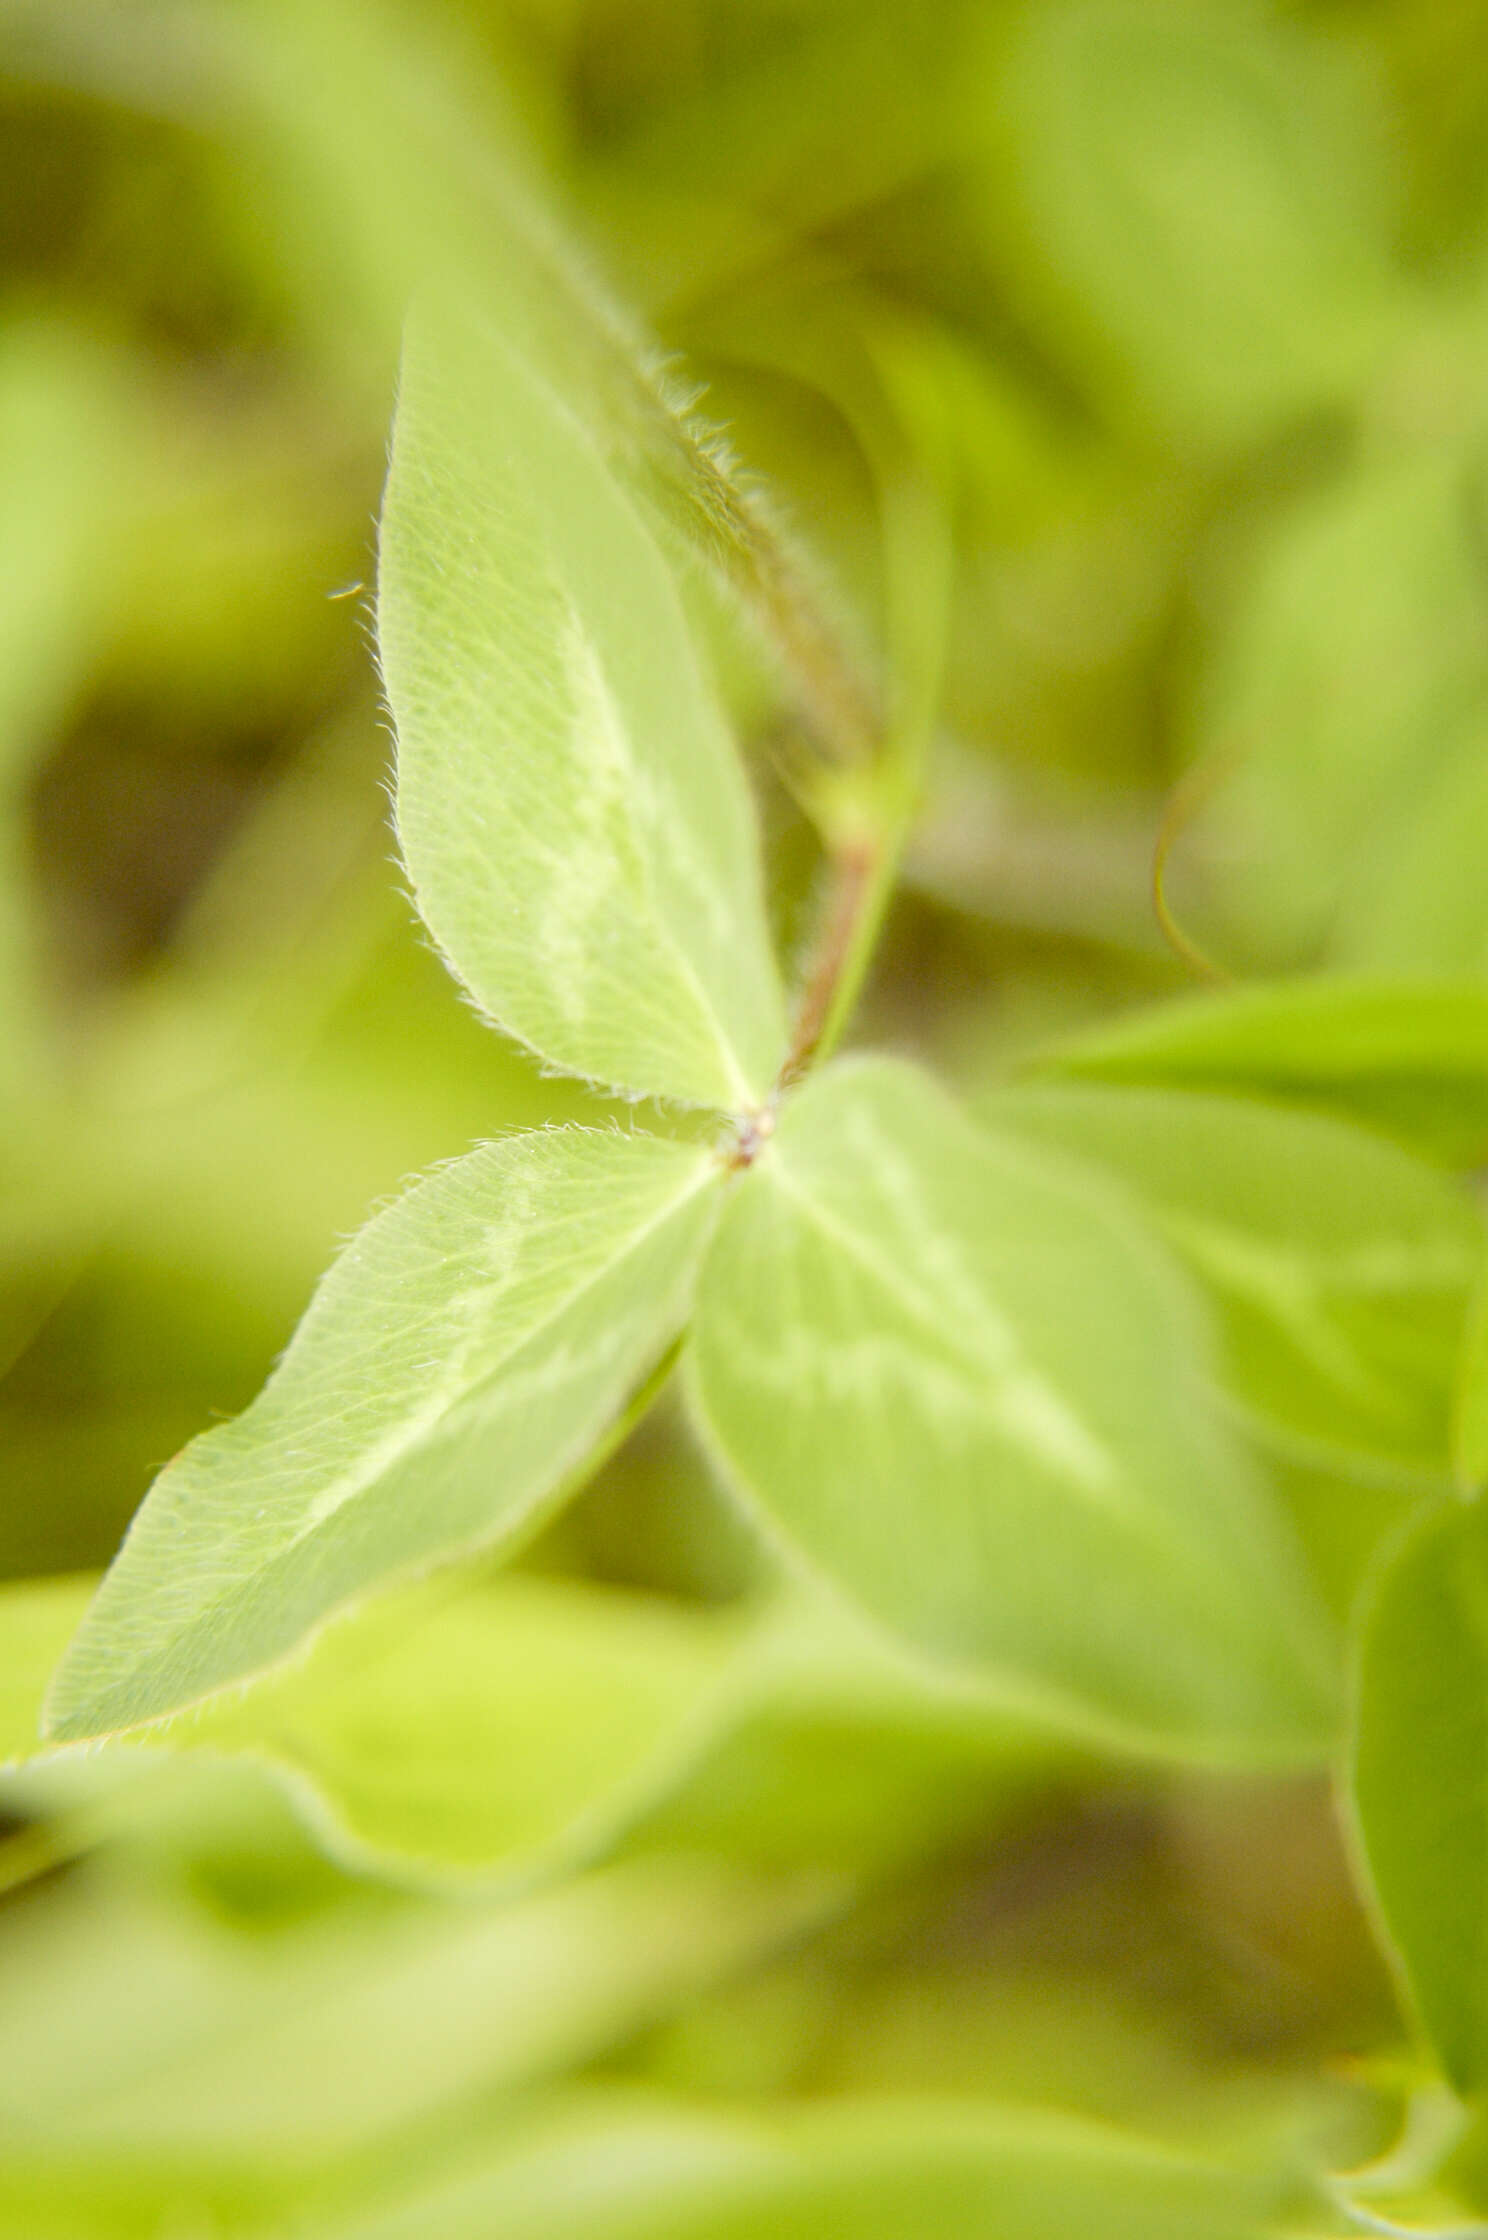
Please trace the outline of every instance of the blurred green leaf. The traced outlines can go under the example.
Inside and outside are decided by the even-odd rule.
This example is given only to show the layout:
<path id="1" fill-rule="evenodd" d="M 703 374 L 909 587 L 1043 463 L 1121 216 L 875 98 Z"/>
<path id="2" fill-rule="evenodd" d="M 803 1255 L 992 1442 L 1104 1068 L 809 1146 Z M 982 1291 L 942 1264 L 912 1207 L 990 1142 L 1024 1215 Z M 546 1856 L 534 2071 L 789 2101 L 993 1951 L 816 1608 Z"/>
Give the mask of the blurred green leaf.
<path id="1" fill-rule="evenodd" d="M 1024 1691 L 981 1676 L 969 1680 L 919 1660 L 847 1607 L 813 1593 L 786 1601 L 742 1658 L 724 1707 L 729 1713 L 672 1789 L 637 1828 L 635 1841 L 644 1848 L 714 1851 L 780 1871 L 812 1866 L 872 1878 L 961 1841 L 980 1841 L 1027 1809 L 1029 1800 L 1090 1764 L 1088 1740 L 1046 1706 L 1031 1708 Z"/>
<path id="2" fill-rule="evenodd" d="M 41 1707 L 45 1685 L 89 1605 L 96 1583 L 92 1578 L 63 1578 L 0 1584 L 0 1768 L 33 1757 L 42 1748 Z"/>
<path id="3" fill-rule="evenodd" d="M 200 2160 L 156 2158 L 125 2150 L 110 2156 L 89 2158 L 58 2147 L 10 2149 L 0 2161 L 0 2240 L 155 2240 L 172 2228 L 209 2232 L 215 2240 L 259 2240 L 275 2221 L 291 2212 L 292 2194 L 244 2167 L 203 2166 Z"/>
<path id="4" fill-rule="evenodd" d="M 1382 1547 L 1402 1528 L 1422 1500 L 1421 1482 L 1399 1474 L 1357 1467 L 1336 1456 L 1307 1461 L 1275 1444 L 1266 1455 L 1272 1482 L 1303 1549 L 1309 1575 L 1334 1619 L 1336 1645 L 1341 1649 L 1350 1637 L 1359 1601 L 1378 1562 Z"/>
<path id="5" fill-rule="evenodd" d="M 824 1908 L 821 1880 L 767 1880 L 712 1860 L 636 1860 L 509 1906 L 441 1906 L 351 1893 L 306 1918 L 254 1930 L 183 1901 L 183 1892 L 106 1869 L 49 1897 L 9 1952 L 0 1997 L 0 2086 L 12 2135 L 34 2148 L 66 2142 L 80 2159 L 117 2152 L 253 2158 L 265 2178 L 312 2171 L 352 2152 L 406 2154 L 444 2113 L 459 2119 L 589 2060 L 662 2017 L 701 1988 L 798 1935 Z"/>
<path id="6" fill-rule="evenodd" d="M 1429 1167 L 1369 1133 L 1326 1117 L 1207 1094 L 1071 1085 L 1048 1089 L 1020 1088 L 990 1097 L 980 1111 L 996 1128 L 1089 1160 L 1133 1187 L 1218 1309 L 1225 1381 L 1256 1425 L 1305 1452 L 1439 1486 L 1447 1477 L 1450 1379 L 1470 1287 L 1484 1258 L 1485 1233 L 1466 1195 Z"/>
<path id="7" fill-rule="evenodd" d="M 247 1415 L 196 1440 L 158 1482 L 56 1679 L 48 1716 L 58 1738 L 93 1735 L 157 1718 L 287 1655 L 325 1615 L 396 1574 L 528 1530 L 566 1473 L 576 1468 L 675 1332 L 712 1213 L 710 1154 L 651 1138 L 566 1129 L 517 1138 L 472 1153 L 418 1186 L 365 1229 L 324 1281 L 283 1364 Z"/>
<path id="8" fill-rule="evenodd" d="M 1477 1290 L 1467 1321 L 1456 1367 L 1453 1421 L 1453 1461 L 1459 1484 L 1463 1491 L 1480 1492 L 1488 1481 L 1488 1277 Z"/>
<path id="9" fill-rule="evenodd" d="M 497 2230 L 508 2240 L 753 2240 L 764 2231 L 791 2240 L 896 2240 L 931 2231 L 950 2240 L 1066 2240 L 1070 2234 L 1098 2232 L 1112 2240 L 1259 2240 L 1263 2234 L 1295 2230 L 1301 2190 L 1283 2166 L 1209 2159 L 1038 2111 L 886 2097 L 760 2119 L 728 2118 L 638 2098 L 561 2115 L 504 2160 L 392 2212 L 351 2221 L 344 2240 L 481 2240 Z"/>
<path id="10" fill-rule="evenodd" d="M 0 322 L 0 1090 L 7 1102 L 36 1096 L 41 1052 L 38 937 L 24 811 L 27 790 L 59 720 L 70 708 L 95 655 L 111 577 L 118 564 L 118 529 L 129 478 L 117 462 L 135 417 L 109 352 L 99 339 L 55 321 L 13 315 Z"/>
<path id="11" fill-rule="evenodd" d="M 1229 1091 L 1312 1107 L 1364 1122 L 1447 1165 L 1472 1166 L 1488 1158 L 1488 988 L 1471 980 L 1413 982 L 1339 975 L 1248 986 L 1174 1001 L 1100 1027 L 1041 1056 L 1040 1071 L 1090 1080 Z"/>
<path id="12" fill-rule="evenodd" d="M 121 438 L 135 431 L 121 372 L 100 338 L 43 319 L 10 317 L 0 329 L 0 554 L 0 770 L 8 787 L 14 782 L 17 758 L 35 750 L 77 686 L 79 671 L 92 653 L 100 608 L 107 598 L 117 519 L 126 495 L 111 485 Z"/>
<path id="13" fill-rule="evenodd" d="M 1312 964 L 1325 952 L 1335 911 L 1372 919 L 1399 837 L 1417 819 L 1422 788 L 1460 735 L 1464 711 L 1480 701 L 1488 669 L 1488 595 L 1477 520 L 1481 505 L 1473 456 L 1450 445 L 1392 452 L 1282 517 L 1256 558 L 1243 568 L 1196 686 L 1195 748 L 1201 767 L 1231 773 L 1198 824 L 1209 839 L 1222 938 L 1265 967 Z M 1419 968 L 1414 957 L 1391 953 L 1382 929 L 1366 962 L 1382 972 Z"/>
<path id="14" fill-rule="evenodd" d="M 774 519 L 733 474 L 724 445 L 691 418 L 656 346 L 633 328 L 566 234 L 548 143 L 561 133 L 558 89 L 544 85 L 521 27 L 488 11 L 472 22 L 457 9 L 418 9 L 390 0 L 256 0 L 241 10 L 164 9 L 152 17 L 148 55 L 119 35 L 107 6 L 79 9 L 65 25 L 40 12 L 17 40 L 25 68 L 55 71 L 65 83 L 167 108 L 222 135 L 226 228 L 274 307 L 360 413 L 379 414 L 410 292 L 432 286 L 488 315 L 519 359 L 559 397 L 582 399 L 587 434 L 620 480 L 691 555 L 705 561 L 753 610 L 820 724 L 860 729 L 864 711 L 859 683 L 838 666 L 803 567 Z M 903 32 L 888 9 L 872 55 L 902 54 Z M 335 99 L 307 103 L 303 89 L 335 80 Z M 826 37 L 822 55 L 840 60 L 841 39 Z"/>
<path id="15" fill-rule="evenodd" d="M 657 13 L 655 41 L 617 42 L 615 82 L 602 106 L 603 127 L 575 152 L 586 222 L 624 258 L 642 300 L 665 304 L 690 295 L 722 302 L 757 275 L 914 190 L 947 153 L 947 94 L 959 61 L 956 0 L 908 14 L 898 0 L 799 0 L 764 8 L 725 1 L 702 9 L 665 6 Z M 857 126 L 870 113 L 877 129 L 867 135 Z"/>
<path id="16" fill-rule="evenodd" d="M 1488 2079 L 1488 1768 L 1488 1508 L 1453 1504 L 1427 1517 L 1399 1548 L 1378 1584 L 1362 1635 L 1351 1767 L 1352 1801 L 1369 1881 L 1416 2011 L 1451 2083 L 1463 2094 L 1476 2093 Z"/>
<path id="17" fill-rule="evenodd" d="M 747 1626 L 738 1616 L 577 1582 L 513 1574 L 472 1587 L 441 1580 L 382 1599 L 318 1638 L 304 1662 L 167 1730 L 172 1747 L 244 1750 L 287 1777 L 321 1841 L 356 1865 L 452 1883 L 463 1877 L 508 1882 L 562 1869 L 604 1850 L 685 1776 L 748 1691 Z"/>
<path id="18" fill-rule="evenodd" d="M 1417 2075 L 1405 2068 L 1400 2091 L 1402 2115 L 1399 2131 L 1380 2154 L 1340 2172 L 1334 2183 L 1335 2195 L 1350 2213 L 1351 2225 L 1365 2230 L 1437 2236 L 1437 2240 L 1471 2240 L 1477 2229 L 1483 2204 L 1479 2168 L 1482 2148 L 1481 2122 L 1438 2077 L 1422 2065 Z"/>
<path id="19" fill-rule="evenodd" d="M 749 799 L 662 559 L 577 425 L 520 371 L 495 336 L 416 323 L 408 345 L 382 536 L 378 639 L 399 734 L 398 827 L 424 917 L 485 1010 L 551 1062 L 626 1090 L 737 1110 L 758 1102 L 784 1051 L 784 1017 L 766 937 Z"/>
<path id="20" fill-rule="evenodd" d="M 1382 134 L 1342 56 L 1258 7 L 1151 6 L 1062 3 L 1019 11 L 1012 43 L 995 14 L 974 94 L 982 110 L 972 129 L 997 149 L 998 221 L 1009 204 L 1019 228 L 1020 283 L 1053 305 L 1069 330 L 1061 339 L 1077 373 L 1095 365 L 1119 400 L 1154 421 L 1213 439 L 1233 439 L 1348 387 L 1367 366 L 1392 307 L 1379 176 Z"/>
<path id="21" fill-rule="evenodd" d="M 896 1064 L 862 1062 L 823 1076 L 787 1108 L 777 1138 L 729 1204 L 704 1273 L 690 1355 L 694 1405 L 727 1474 L 778 1535 L 890 1627 L 943 1658 L 987 1667 L 1080 1723 L 1138 1730 L 1198 1752 L 1307 1756 L 1329 1731 L 1323 1648 L 1284 1533 L 1206 1399 L 1203 1327 L 1181 1282 L 1121 1204 L 1075 1170 L 973 1129 L 927 1078 Z"/>
<path id="22" fill-rule="evenodd" d="M 1330 957 L 1343 968 L 1359 971 L 1488 977 L 1488 886 L 1482 871 L 1488 852 L 1488 720 L 1479 706 L 1454 728 L 1450 743 L 1424 773 L 1417 764 L 1410 770 L 1412 801 L 1395 800 L 1384 830 L 1375 837 L 1348 888 L 1330 946 Z"/>
<path id="23" fill-rule="evenodd" d="M 511 1888 L 570 1869 L 631 1840 L 643 1850 L 715 1851 L 757 1866 L 863 1871 L 918 1854 L 987 1819 L 1075 1757 L 1066 1738 L 988 1689 L 959 1687 L 901 1657 L 850 1616 L 810 1599 L 742 1611 L 699 1607 L 584 1581 L 513 1573 L 473 1582 L 445 1579 L 380 1597 L 325 1632 L 288 1668 L 101 1751 L 43 1744 L 38 1724 L 46 1683 L 94 1588 L 91 1578 L 21 1583 L 0 1590 L 0 1765 L 24 1808 L 77 1805 L 76 1842 L 83 1847 L 139 1822 L 137 1780 L 179 1758 L 241 1761 L 277 1776 L 321 1847 L 353 1868 L 436 1889 Z"/>
<path id="24" fill-rule="evenodd" d="M 421 1588 L 374 1605 L 318 1640 L 304 1664 L 170 1727 L 170 1746 L 246 1752 L 287 1778 L 321 1842 L 352 1864 L 416 1881 L 518 1884 L 608 1853 L 629 1839 L 642 1850 L 716 1853 L 779 1870 L 863 1871 L 928 1849 L 987 1818 L 1071 1756 L 1067 1742 L 988 1692 L 948 1687 L 882 1648 L 871 1634 L 810 1601 L 760 1613 L 701 1609 L 577 1581 L 510 1575 L 461 1592 Z"/>

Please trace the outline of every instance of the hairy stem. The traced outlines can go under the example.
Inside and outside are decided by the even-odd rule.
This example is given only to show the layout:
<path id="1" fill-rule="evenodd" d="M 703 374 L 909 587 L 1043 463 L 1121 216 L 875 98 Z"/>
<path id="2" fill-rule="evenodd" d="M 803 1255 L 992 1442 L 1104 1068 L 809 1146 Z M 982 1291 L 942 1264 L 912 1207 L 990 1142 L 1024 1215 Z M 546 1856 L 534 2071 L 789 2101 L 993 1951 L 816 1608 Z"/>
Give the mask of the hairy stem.
<path id="1" fill-rule="evenodd" d="M 883 851 L 880 845 L 865 838 L 843 848 L 834 861 L 817 939 L 811 952 L 792 1024 L 791 1038 L 779 1078 L 779 1086 L 786 1086 L 802 1074 L 827 1043 L 828 1029 L 844 1010 L 843 997 L 850 962 L 862 951 L 869 902 L 877 883 Z"/>
<path id="2" fill-rule="evenodd" d="M 790 546 L 746 492 L 740 489 L 693 431 L 680 424 L 697 484 L 690 505 L 704 519 L 717 566 L 751 613 L 792 679 L 800 709 L 816 741 L 836 763 L 858 766 L 872 760 L 882 734 L 882 718 L 869 689 L 817 598 Z"/>
<path id="3" fill-rule="evenodd" d="M 829 869 L 818 931 L 803 977 L 787 1055 L 776 1085 L 779 1092 L 835 1049 L 862 990 L 889 909 L 921 791 L 938 696 L 950 560 L 944 513 L 933 491 L 919 478 L 890 463 L 880 469 L 888 564 L 888 633 L 900 703 L 874 735 L 858 766 L 819 787 L 817 822 L 826 839 Z"/>

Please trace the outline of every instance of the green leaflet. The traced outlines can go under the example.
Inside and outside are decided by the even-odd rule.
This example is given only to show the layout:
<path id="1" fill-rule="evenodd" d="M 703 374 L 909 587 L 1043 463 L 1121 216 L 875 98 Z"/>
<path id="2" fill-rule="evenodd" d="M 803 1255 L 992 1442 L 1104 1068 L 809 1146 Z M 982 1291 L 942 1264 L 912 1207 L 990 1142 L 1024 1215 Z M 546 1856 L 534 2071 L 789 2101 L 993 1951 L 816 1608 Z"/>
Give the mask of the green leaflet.
<path id="1" fill-rule="evenodd" d="M 244 1416 L 195 1440 L 157 1481 L 57 1677 L 49 1705 L 50 1732 L 62 1740 L 155 1720 L 288 1654 L 323 1617 L 398 1573 L 523 1533 L 586 1454 L 679 1327 L 714 1207 L 712 1154 L 646 1137 L 565 1128 L 517 1137 L 476 1151 L 420 1184 L 363 1230 L 323 1282 L 281 1366 Z"/>
<path id="2" fill-rule="evenodd" d="M 398 825 L 420 910 L 459 975 L 491 1017 L 553 1064 L 626 1092 L 733 1110 L 757 1104 L 781 1062 L 786 1030 L 765 924 L 753 816 L 742 772 L 698 663 L 674 586 L 655 543 L 578 425 L 484 329 L 428 318 L 410 329 L 381 535 L 378 624 L 382 668 L 398 731 Z"/>
<path id="3" fill-rule="evenodd" d="M 1466 1194 L 1438 1172 L 1367 1131 L 1322 1116 L 1207 1094 L 1069 1084 L 999 1093 L 980 1109 L 986 1120 L 1031 1142 L 1086 1157 L 1133 1186 L 1219 1310 L 1225 1381 L 1257 1426 L 1306 1452 L 1439 1488 L 1448 1471 L 1450 1376 L 1471 1285 L 1483 1258 L 1483 1229 Z"/>
<path id="4" fill-rule="evenodd" d="M 878 2098 L 748 2117 L 707 2112 L 611 2089 L 549 2111 L 494 2163 L 392 2210 L 336 2228 L 336 2240 L 585 2240 L 908 2240 L 1059 2240 L 1097 2232 L 1105 2240 L 1250 2240 L 1298 2230 L 1299 2188 L 1282 2165 L 1201 2157 L 1067 2116 L 946 2100 Z"/>
<path id="5" fill-rule="evenodd" d="M 1351 1773 L 1354 1816 L 1377 1905 L 1418 2014 L 1452 2085 L 1466 2095 L 1488 2083 L 1488 1617 L 1488 1508 L 1453 1504 L 1428 1516 L 1397 1549 L 1366 1616 L 1360 1652 Z"/>
<path id="6" fill-rule="evenodd" d="M 1047 1053 L 1039 1065 L 1042 1072 L 1095 1080 L 1229 1090 L 1312 1106 L 1365 1122 L 1444 1163 L 1466 1166 L 1488 1159 L 1488 986 L 1470 979 L 1417 982 L 1338 975 L 1261 983 L 1156 1006 Z"/>
<path id="7" fill-rule="evenodd" d="M 1203 1326 L 1179 1279 L 1121 1206 L 1076 1172 L 975 1130 L 928 1080 L 909 1067 L 871 1062 L 819 1077 L 785 1112 L 778 1136 L 729 1204 L 702 1280 L 690 1360 L 693 1402 L 725 1469 L 778 1535 L 894 1630 L 951 1661 L 988 1666 L 1080 1718 L 1200 1751 L 1293 1755 L 1317 1750 L 1330 1727 L 1324 1655 L 1285 1534 L 1206 1400 Z"/>

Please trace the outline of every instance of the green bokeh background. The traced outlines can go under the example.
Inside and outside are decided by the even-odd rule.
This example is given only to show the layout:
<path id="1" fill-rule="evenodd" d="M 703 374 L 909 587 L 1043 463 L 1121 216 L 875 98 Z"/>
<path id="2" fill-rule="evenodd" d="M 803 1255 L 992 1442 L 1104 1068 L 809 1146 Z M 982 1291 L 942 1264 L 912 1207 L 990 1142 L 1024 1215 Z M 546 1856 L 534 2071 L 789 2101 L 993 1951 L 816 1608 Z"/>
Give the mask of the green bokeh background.
<path id="1" fill-rule="evenodd" d="M 0 1578 L 100 1567 L 163 1460 L 260 1386 L 334 1246 L 409 1175 L 501 1130 L 604 1109 L 501 1044 L 459 1000 L 402 894 L 386 811 L 390 745 L 368 643 L 375 520 L 409 284 L 441 261 L 481 287 L 486 168 L 548 199 L 799 534 L 865 666 L 940 565 L 904 486 L 928 493 L 950 540 L 944 693 L 926 809 L 857 1033 L 932 1061 L 973 1098 L 998 1086 L 1039 1040 L 1198 981 L 1184 944 L 1236 977 L 1336 968 L 1473 977 L 1488 964 L 1488 81 L 1478 9 L 1335 0 L 1267 7 L 1182 0 L 444 0 L 403 10 L 333 0 L 4 0 L 0 42 Z M 645 1858 L 704 1882 L 596 1898 L 532 1999 L 583 2014 L 509 2083 L 488 2054 L 518 2008 L 455 2023 L 421 2098 L 363 2082 L 296 2136 L 291 2109 L 188 2125 L 87 2119 L 138 2068 L 169 2108 L 192 2047 L 219 2047 L 223 2106 L 452 2004 L 474 1915 L 327 1865 L 267 1786 L 170 1784 L 0 1910 L 5 2093 L 19 2143 L 0 2189 L 0 2230 L 21 2235 L 311 2230 L 514 2127 L 537 2077 L 605 2073 L 725 2100 L 886 2089 L 1017 2096 L 1217 2140 L 1273 2124 L 1288 2081 L 1345 2159 L 1376 2121 L 1339 2066 L 1393 2044 L 1397 2027 L 1320 1794 L 1022 1762 L 925 1826 L 918 1860 L 884 1838 L 905 1794 L 830 1717 L 789 1747 L 744 1749 L 716 1802 Z M 526 1558 L 527 1567 L 712 1605 L 742 1593 L 759 1562 L 665 1411 Z M 815 857 L 780 770 L 782 699 L 749 643 L 695 586 L 762 801 L 778 932 L 792 954 L 808 921 Z M 750 1826 L 831 1819 L 850 1791 L 855 1897 L 733 1884 Z M 659 1953 L 691 1907 L 718 1946 L 603 2002 L 616 1952 Z M 387 1999 L 307 2040 L 296 2019 L 388 1971 L 415 1948 Z M 11 1843 L 97 1806 L 17 1789 Z M 1149 890 L 1160 833 L 1180 944 L 1163 938 Z"/>

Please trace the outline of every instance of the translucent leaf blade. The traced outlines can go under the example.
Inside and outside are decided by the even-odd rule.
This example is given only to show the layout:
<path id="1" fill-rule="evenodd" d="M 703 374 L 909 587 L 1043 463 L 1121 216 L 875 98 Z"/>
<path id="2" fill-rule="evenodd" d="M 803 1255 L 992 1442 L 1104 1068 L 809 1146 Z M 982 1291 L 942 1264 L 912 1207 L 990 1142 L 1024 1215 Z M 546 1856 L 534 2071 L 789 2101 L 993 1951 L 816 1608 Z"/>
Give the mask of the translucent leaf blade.
<path id="1" fill-rule="evenodd" d="M 657 547 L 577 423 L 490 335 L 432 318 L 414 324 L 409 336 L 381 535 L 378 622 L 381 662 L 398 734 L 398 829 L 420 909 L 456 972 L 491 1017 L 553 1064 L 623 1091 L 732 1110 L 756 1103 L 778 1067 L 785 1040 L 781 999 L 765 926 L 752 806 L 737 758 L 701 672 L 672 580 Z"/>
<path id="2" fill-rule="evenodd" d="M 895 1631 L 953 1661 L 998 1669 L 1087 1720 L 1208 1752 L 1308 1753 L 1330 1727 L 1324 1653 L 1281 1526 L 1206 1397 L 1204 1331 L 1177 1275 L 1120 1206 L 1069 1171 L 979 1133 L 913 1069 L 884 1064 L 846 1067 L 817 1081 L 786 1113 L 777 1140 L 728 1206 L 702 1279 L 690 1361 L 698 1414 L 728 1473 L 783 1541 Z"/>
<path id="3" fill-rule="evenodd" d="M 280 1368 L 246 1414 L 194 1441 L 156 1482 L 57 1677 L 49 1704 L 50 1732 L 65 1740 L 153 1720 L 286 1656 L 322 1618 L 386 1579 L 526 1530 L 678 1330 L 714 1207 L 711 1154 L 652 1138 L 564 1128 L 479 1149 L 421 1184 L 365 1228 L 323 1282 Z"/>

